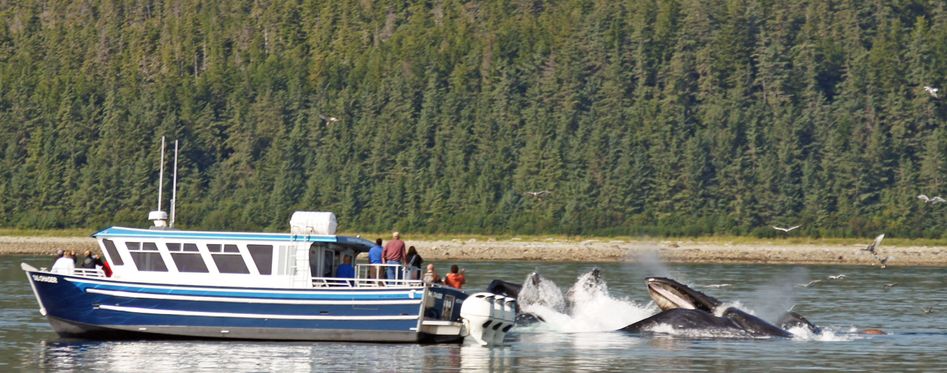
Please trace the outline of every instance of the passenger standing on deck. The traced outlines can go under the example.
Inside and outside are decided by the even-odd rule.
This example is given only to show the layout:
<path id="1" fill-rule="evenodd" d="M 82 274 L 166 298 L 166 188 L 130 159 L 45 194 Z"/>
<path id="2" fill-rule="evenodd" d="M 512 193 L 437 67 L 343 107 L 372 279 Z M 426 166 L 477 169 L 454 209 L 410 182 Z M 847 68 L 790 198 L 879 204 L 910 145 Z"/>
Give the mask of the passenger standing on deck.
<path id="1" fill-rule="evenodd" d="M 59 257 L 53 265 L 50 272 L 65 274 L 72 274 L 75 267 L 75 262 L 74 258 L 70 256 L 70 252 L 65 252 L 63 256 Z"/>
<path id="2" fill-rule="evenodd" d="M 377 238 L 374 246 L 371 247 L 368 255 L 369 259 L 369 263 L 373 265 L 379 265 L 384 263 L 382 254 L 383 254 L 382 242 L 382 238 Z M 381 274 L 380 267 L 375 266 L 371 266 L 370 269 L 369 278 L 373 278 L 376 279 L 381 278 Z"/>
<path id="3" fill-rule="evenodd" d="M 84 253 L 84 257 L 81 262 L 81 267 L 87 269 L 95 269 L 97 265 L 101 265 L 101 260 L 98 260 L 97 257 L 92 254 L 91 250 L 86 250 Z"/>
<path id="4" fill-rule="evenodd" d="M 54 260 L 54 266 L 58 259 L 63 258 L 66 253 L 63 249 L 58 249 L 56 254 L 56 258 Z"/>
<path id="5" fill-rule="evenodd" d="M 444 283 L 449 286 L 459 289 L 462 289 L 462 287 L 465 283 L 465 269 L 458 270 L 458 265 L 452 265 L 450 273 L 447 274 L 444 280 Z"/>
<path id="6" fill-rule="evenodd" d="M 423 258 L 418 254 L 416 248 L 413 246 L 409 246 L 407 253 L 407 258 L 406 267 L 408 268 L 409 274 L 408 279 L 415 280 L 420 279 L 421 271 L 421 267 L 423 263 Z"/>
<path id="7" fill-rule="evenodd" d="M 352 265 L 352 257 L 348 255 L 342 255 L 342 261 L 343 263 L 338 266 L 336 270 L 336 278 L 355 278 L 355 271 Z M 349 286 L 351 286 L 355 284 L 350 280 L 343 283 Z"/>
<path id="8" fill-rule="evenodd" d="M 343 263 L 338 266 L 336 270 L 336 277 L 341 278 L 355 278 L 354 268 L 351 263 L 352 263 L 351 256 L 347 255 L 343 255 L 342 259 Z"/>
<path id="9" fill-rule="evenodd" d="M 424 275 L 423 279 L 423 283 L 428 286 L 430 286 L 435 283 L 441 283 L 441 279 L 436 270 L 435 269 L 434 264 L 428 264 L 427 269 Z"/>
<path id="10" fill-rule="evenodd" d="M 405 243 L 400 239 L 400 235 L 397 231 L 392 234 L 393 239 L 388 242 L 384 247 L 383 257 L 385 264 L 394 265 L 394 266 L 386 267 L 387 277 L 390 280 L 399 278 L 397 275 L 400 269 L 400 266 L 406 263 Z"/>

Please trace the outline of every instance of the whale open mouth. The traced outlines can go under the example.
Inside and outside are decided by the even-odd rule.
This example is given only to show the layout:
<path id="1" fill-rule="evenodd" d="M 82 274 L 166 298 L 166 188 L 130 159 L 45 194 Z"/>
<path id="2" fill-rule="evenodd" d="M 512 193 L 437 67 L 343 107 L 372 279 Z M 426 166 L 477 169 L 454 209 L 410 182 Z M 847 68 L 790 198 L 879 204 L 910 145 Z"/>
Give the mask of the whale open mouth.
<path id="1" fill-rule="evenodd" d="M 670 279 L 657 277 L 651 277 L 646 280 L 650 296 L 660 308 L 664 311 L 677 308 L 690 309 L 698 309 L 713 313 L 715 308 L 722 303 L 718 300 L 704 294 L 678 282 Z"/>

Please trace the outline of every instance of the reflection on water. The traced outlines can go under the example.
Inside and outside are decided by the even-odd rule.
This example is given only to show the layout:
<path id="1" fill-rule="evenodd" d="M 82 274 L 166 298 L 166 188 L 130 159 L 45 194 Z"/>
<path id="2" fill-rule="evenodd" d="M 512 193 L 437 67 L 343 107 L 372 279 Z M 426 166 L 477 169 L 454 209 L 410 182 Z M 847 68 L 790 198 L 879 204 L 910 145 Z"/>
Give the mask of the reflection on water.
<path id="1" fill-rule="evenodd" d="M 514 329 L 505 346 L 490 348 L 467 345 L 424 345 L 396 344 L 221 341 L 96 341 L 59 339 L 40 315 L 23 273 L 15 269 L 22 259 L 43 265 L 49 258 L 0 257 L 0 295 L 0 371 L 23 370 L 143 371 L 392 371 L 415 370 L 458 371 L 518 371 L 627 370 L 688 371 L 784 370 L 945 371 L 947 363 L 943 348 L 947 343 L 947 325 L 943 310 L 924 315 L 922 306 L 947 304 L 944 270 L 935 268 L 890 268 L 884 271 L 871 267 L 712 265 L 637 266 L 632 264 L 600 265 L 607 282 L 608 299 L 578 298 L 594 318 L 614 320 L 639 319 L 628 312 L 657 311 L 649 302 L 642 280 L 657 268 L 694 284 L 731 284 L 725 287 L 695 287 L 722 300 L 736 302 L 762 316 L 783 308 L 789 298 L 797 311 L 828 330 L 830 334 L 790 339 L 751 340 L 685 339 L 666 336 L 641 337 L 618 332 L 569 332 L 540 327 Z M 467 269 L 470 289 L 482 289 L 493 277 L 520 281 L 536 269 L 563 287 L 564 294 L 593 265 L 554 263 L 459 263 Z M 794 285 L 845 272 L 845 281 L 824 281 L 808 289 Z M 881 328 L 890 334 L 882 337 L 852 334 L 866 328 Z M 898 283 L 893 287 L 884 287 L 884 283 Z"/>

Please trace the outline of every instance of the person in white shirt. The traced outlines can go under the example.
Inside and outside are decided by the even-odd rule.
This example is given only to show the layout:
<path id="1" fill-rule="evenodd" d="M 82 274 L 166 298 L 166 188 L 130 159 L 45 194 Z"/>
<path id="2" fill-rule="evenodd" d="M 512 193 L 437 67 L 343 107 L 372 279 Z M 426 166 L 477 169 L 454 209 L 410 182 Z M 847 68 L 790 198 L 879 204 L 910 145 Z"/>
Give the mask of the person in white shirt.
<path id="1" fill-rule="evenodd" d="M 65 253 L 55 261 L 50 271 L 54 273 L 71 274 L 75 268 L 75 262 L 69 253 Z"/>

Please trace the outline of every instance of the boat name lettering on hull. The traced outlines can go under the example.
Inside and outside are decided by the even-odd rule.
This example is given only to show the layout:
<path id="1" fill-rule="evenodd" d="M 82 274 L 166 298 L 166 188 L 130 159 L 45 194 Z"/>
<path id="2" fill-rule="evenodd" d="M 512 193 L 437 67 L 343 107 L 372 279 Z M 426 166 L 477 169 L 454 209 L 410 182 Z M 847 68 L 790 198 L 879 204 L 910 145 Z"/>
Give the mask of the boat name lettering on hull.
<path id="1" fill-rule="evenodd" d="M 53 276 L 39 275 L 34 274 L 32 277 L 34 281 L 50 283 L 54 283 L 52 284 L 58 283 L 58 281 L 57 277 Z"/>

